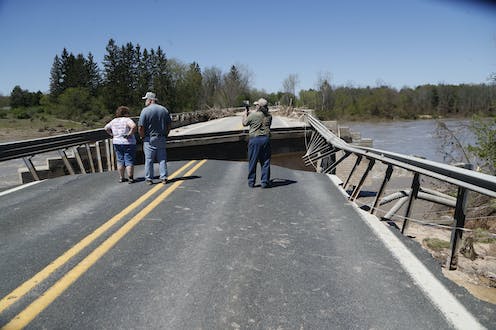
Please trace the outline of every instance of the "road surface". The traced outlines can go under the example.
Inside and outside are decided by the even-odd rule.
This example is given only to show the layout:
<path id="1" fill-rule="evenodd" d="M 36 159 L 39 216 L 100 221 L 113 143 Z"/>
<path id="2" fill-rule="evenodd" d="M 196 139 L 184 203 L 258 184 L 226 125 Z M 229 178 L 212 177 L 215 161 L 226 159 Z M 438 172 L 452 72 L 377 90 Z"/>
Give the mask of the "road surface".
<path id="1" fill-rule="evenodd" d="M 0 193 L 0 327 L 38 329 L 377 329 L 440 329 L 490 327 L 495 325 L 491 308 L 455 289 L 456 298 L 463 299 L 464 308 L 452 295 L 442 300 L 446 310 L 435 303 L 428 293 L 437 289 L 423 288 L 351 205 L 325 175 L 272 166 L 274 187 L 270 189 L 248 188 L 246 177 L 247 163 L 209 160 L 169 163 L 171 181 L 167 184 L 145 185 L 139 175 L 144 168 L 137 168 L 139 182 L 132 184 L 118 183 L 115 172 L 60 177 L 28 186 L 21 190 Z M 377 220 L 374 225 L 385 227 Z"/>

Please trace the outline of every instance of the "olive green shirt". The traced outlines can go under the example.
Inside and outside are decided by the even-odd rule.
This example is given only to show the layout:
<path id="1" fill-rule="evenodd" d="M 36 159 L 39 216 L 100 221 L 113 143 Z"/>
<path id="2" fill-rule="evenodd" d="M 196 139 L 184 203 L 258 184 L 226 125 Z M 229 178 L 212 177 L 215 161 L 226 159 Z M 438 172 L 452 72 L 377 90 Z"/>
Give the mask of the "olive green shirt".
<path id="1" fill-rule="evenodd" d="M 263 111 L 254 111 L 249 114 L 245 119 L 244 117 L 242 122 L 243 126 L 249 126 L 249 137 L 264 136 L 270 136 L 270 128 L 272 121 L 272 117 L 267 111 L 266 115 Z"/>

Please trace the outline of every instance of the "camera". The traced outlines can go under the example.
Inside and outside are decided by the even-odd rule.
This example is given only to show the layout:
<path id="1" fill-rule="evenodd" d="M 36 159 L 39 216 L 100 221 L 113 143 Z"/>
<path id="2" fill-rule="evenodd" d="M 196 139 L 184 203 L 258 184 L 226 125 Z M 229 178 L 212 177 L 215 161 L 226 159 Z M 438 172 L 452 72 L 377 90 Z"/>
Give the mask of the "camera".
<path id="1" fill-rule="evenodd" d="M 243 104 L 247 112 L 249 111 L 250 104 L 249 100 L 245 100 L 244 99 Z"/>

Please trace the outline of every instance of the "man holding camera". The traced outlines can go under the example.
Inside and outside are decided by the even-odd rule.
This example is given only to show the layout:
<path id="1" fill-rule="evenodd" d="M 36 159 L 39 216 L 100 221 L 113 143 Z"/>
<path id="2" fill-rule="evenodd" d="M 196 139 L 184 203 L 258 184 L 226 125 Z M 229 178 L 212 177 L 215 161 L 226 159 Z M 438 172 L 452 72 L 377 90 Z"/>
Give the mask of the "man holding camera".
<path id="1" fill-rule="evenodd" d="M 272 117 L 269 112 L 267 99 L 261 98 L 254 103 L 256 107 L 255 111 L 250 112 L 248 104 L 246 106 L 246 110 L 243 116 L 242 122 L 243 126 L 249 126 L 248 159 L 249 163 L 248 186 L 253 188 L 255 186 L 257 162 L 260 162 L 261 168 L 261 188 L 270 188 L 270 165 L 271 155 L 270 132 L 270 128 L 272 121 Z"/>

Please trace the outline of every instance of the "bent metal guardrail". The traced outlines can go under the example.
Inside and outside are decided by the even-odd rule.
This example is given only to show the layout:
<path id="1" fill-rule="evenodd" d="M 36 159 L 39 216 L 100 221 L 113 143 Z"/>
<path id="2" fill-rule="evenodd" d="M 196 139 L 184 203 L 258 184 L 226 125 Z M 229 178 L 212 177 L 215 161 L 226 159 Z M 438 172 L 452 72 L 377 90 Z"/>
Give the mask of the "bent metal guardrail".
<path id="1" fill-rule="evenodd" d="M 492 197 L 496 197 L 496 177 L 467 169 L 382 150 L 371 148 L 353 146 L 345 142 L 329 130 L 317 119 L 310 114 L 305 114 L 306 120 L 314 130 L 307 148 L 307 153 L 302 157 L 307 164 L 319 162 L 321 172 L 335 174 L 336 167 L 344 160 L 351 155 L 355 155 L 357 159 L 346 180 L 343 184 L 344 190 L 362 159 L 368 159 L 368 164 L 358 183 L 349 195 L 350 201 L 355 201 L 359 194 L 368 175 L 377 161 L 388 166 L 382 183 L 369 209 L 372 214 L 377 208 L 387 184 L 390 181 L 394 166 L 414 173 L 410 191 L 403 192 L 403 200 L 394 207 L 391 212 L 396 212 L 403 204 L 408 203 L 401 233 L 405 232 L 415 199 L 422 199 L 441 204 L 454 207 L 454 225 L 452 229 L 450 253 L 447 263 L 448 268 L 452 270 L 457 268 L 457 253 L 464 229 L 468 190 Z M 420 174 L 457 186 L 458 190 L 456 199 L 449 196 L 420 187 Z M 336 159 L 338 152 L 342 154 L 340 158 Z"/>

